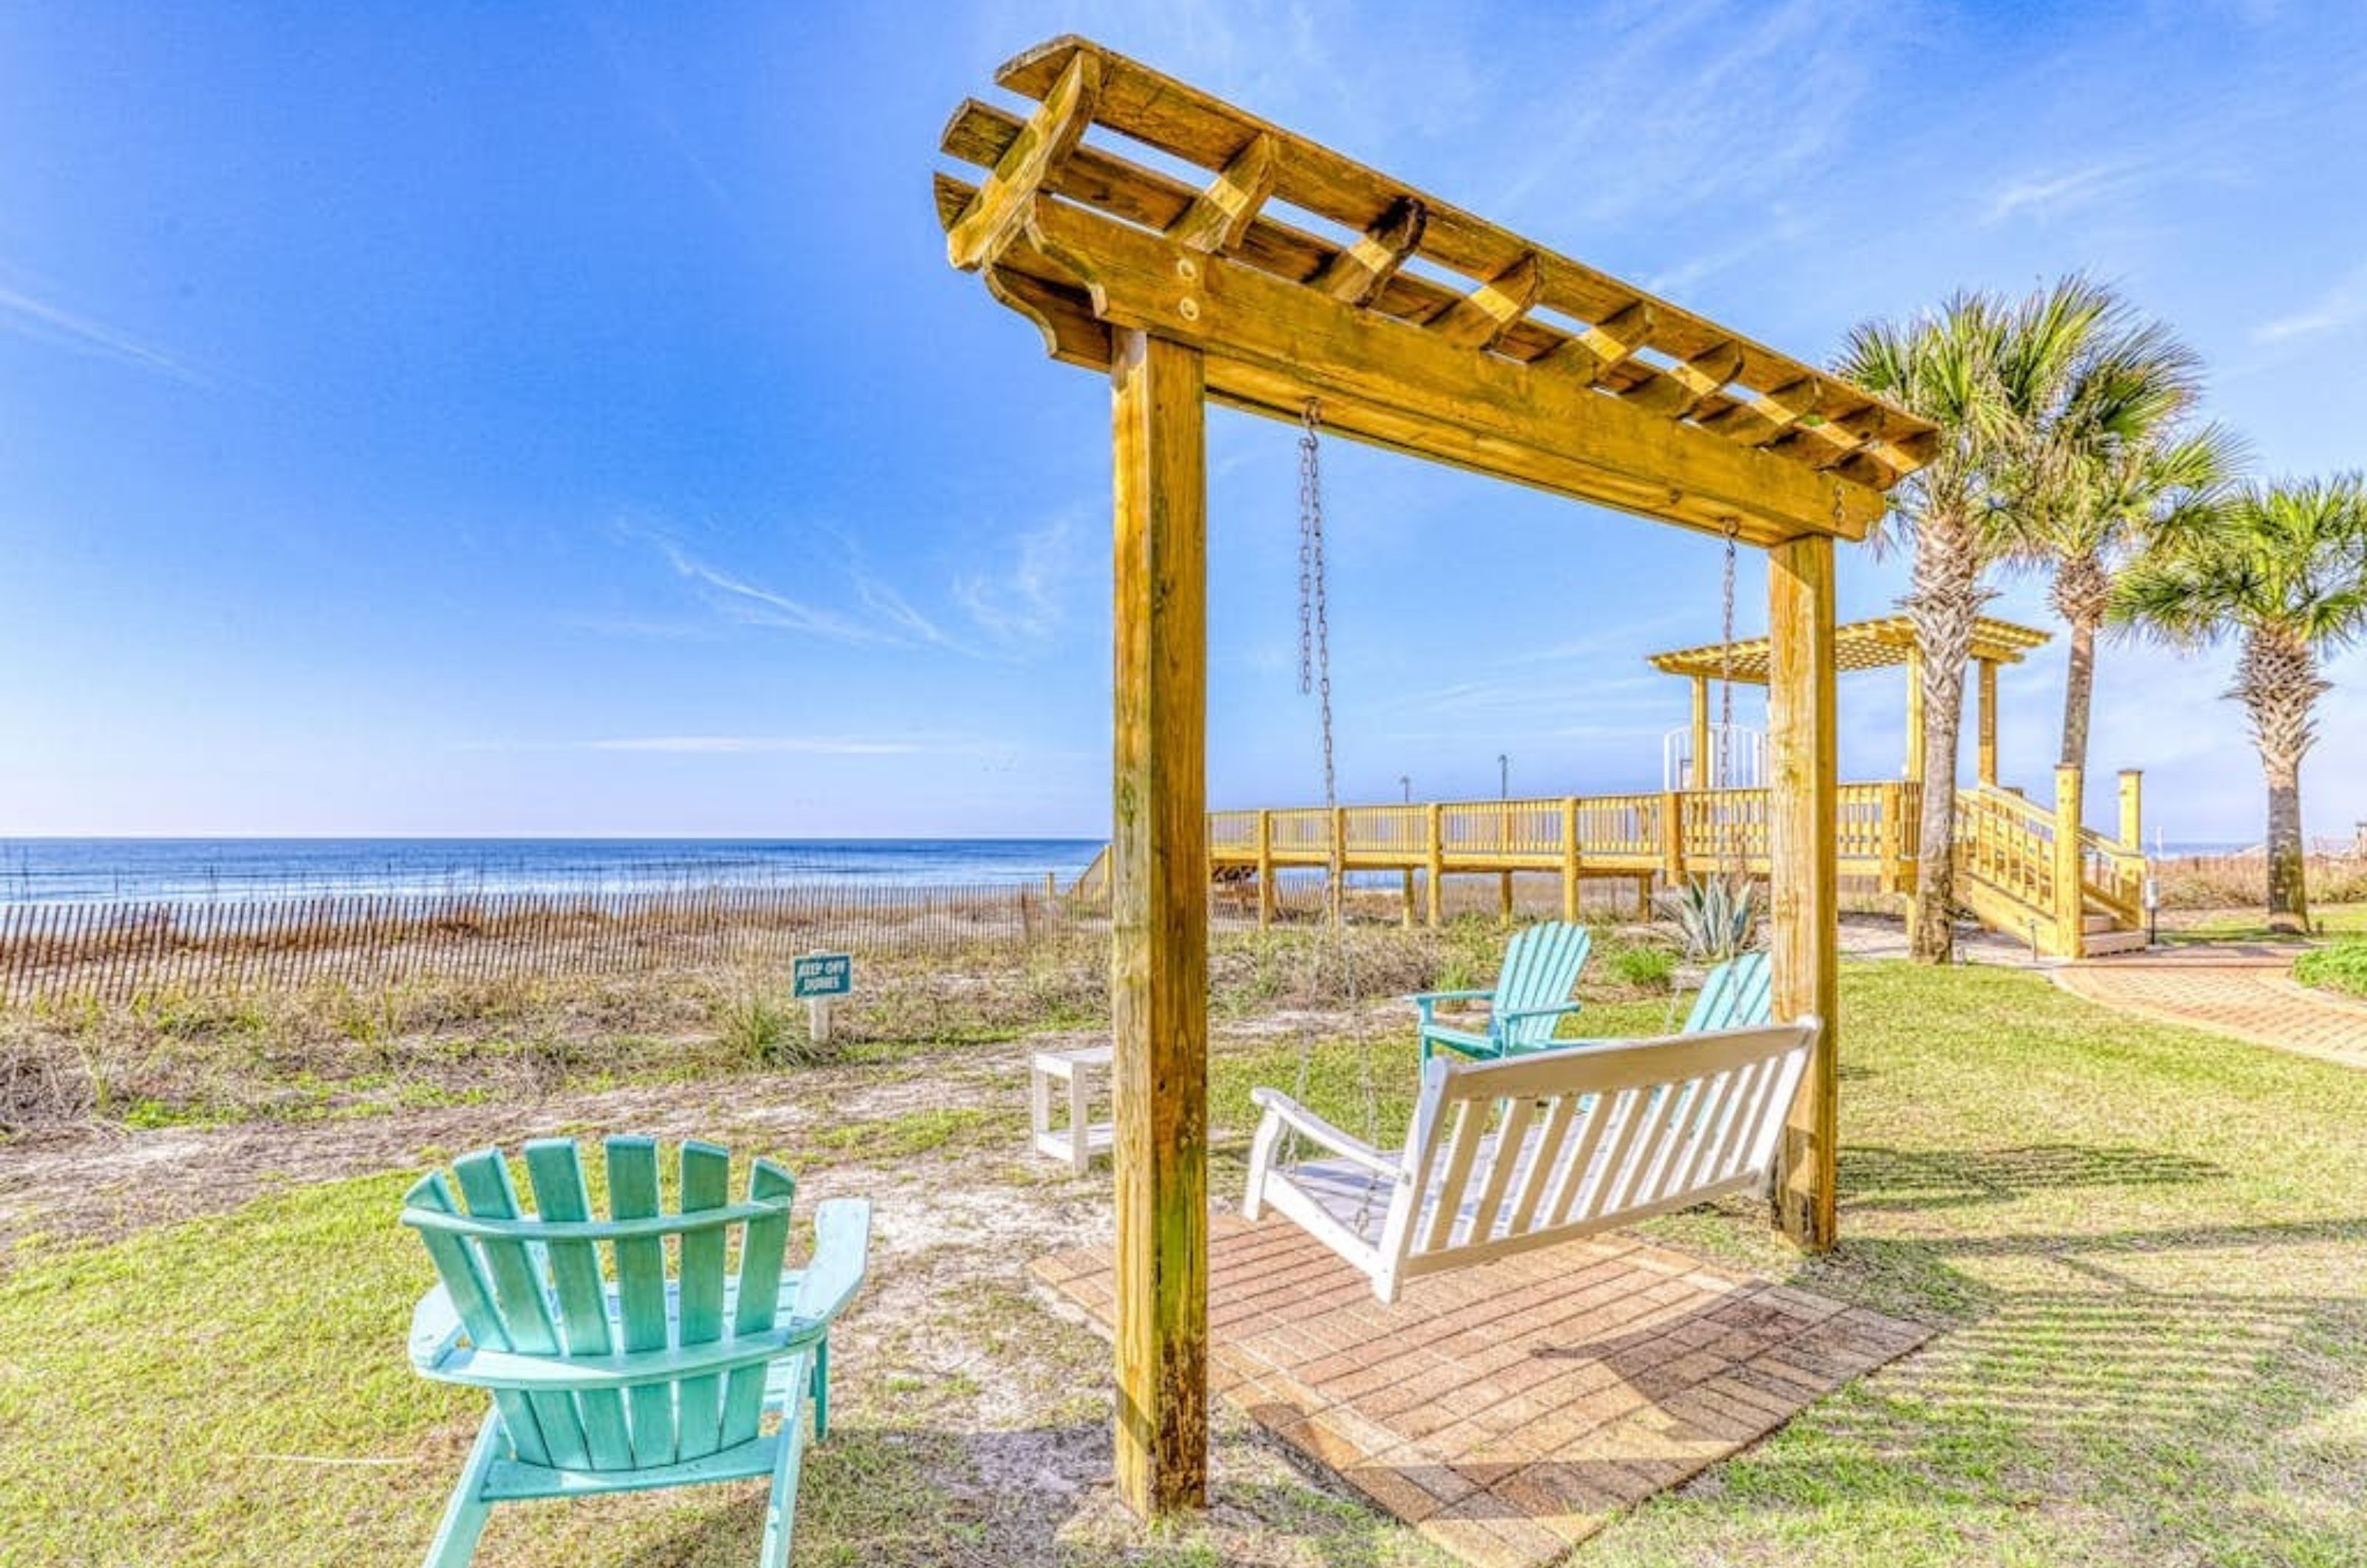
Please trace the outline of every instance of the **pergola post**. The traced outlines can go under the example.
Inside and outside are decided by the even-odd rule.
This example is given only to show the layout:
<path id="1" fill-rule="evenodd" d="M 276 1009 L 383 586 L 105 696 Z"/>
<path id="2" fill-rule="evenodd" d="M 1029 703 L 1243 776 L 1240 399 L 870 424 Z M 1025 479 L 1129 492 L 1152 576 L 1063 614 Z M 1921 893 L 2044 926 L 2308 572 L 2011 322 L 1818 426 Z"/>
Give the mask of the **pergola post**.
<path id="1" fill-rule="evenodd" d="M 1111 368 L 1115 395 L 1115 729 L 1112 886 L 1116 1254 L 1116 1485 L 1128 1505 L 1144 1517 L 1203 1506 L 1206 1490 L 1207 845 L 1206 825 L 1206 587 L 1204 369 L 1201 352 L 1132 330 L 1119 335 Z"/>
<path id="2" fill-rule="evenodd" d="M 1976 778 L 1981 786 L 1994 788 L 1998 781 L 1998 665 L 1994 660 L 1982 659 L 1976 661 L 1977 673 L 1976 744 Z"/>
<path id="3" fill-rule="evenodd" d="M 1704 789 L 1712 787 L 1712 777 L 1708 768 L 1711 743 L 1710 728 L 1709 683 L 1706 676 L 1697 675 L 1692 678 L 1691 754 L 1687 774 L 1677 781 L 1683 788 Z"/>
<path id="4" fill-rule="evenodd" d="M 1775 1012 L 1783 1020 L 1815 1012 L 1825 1029 L 1791 1112 L 1775 1172 L 1775 1222 L 1795 1243 L 1812 1253 L 1828 1250 L 1837 1240 L 1838 1042 L 1839 1032 L 1837 839 L 1838 718 L 1832 539 L 1817 535 L 1786 541 L 1769 550 L 1771 653 L 1769 692 L 1772 952 Z"/>
<path id="5" fill-rule="evenodd" d="M 1908 782 L 1921 782 L 1924 770 L 1926 725 L 1926 710 L 1921 655 L 1919 649 L 1910 649 L 1906 662 L 1906 751 L 1903 776 Z"/>

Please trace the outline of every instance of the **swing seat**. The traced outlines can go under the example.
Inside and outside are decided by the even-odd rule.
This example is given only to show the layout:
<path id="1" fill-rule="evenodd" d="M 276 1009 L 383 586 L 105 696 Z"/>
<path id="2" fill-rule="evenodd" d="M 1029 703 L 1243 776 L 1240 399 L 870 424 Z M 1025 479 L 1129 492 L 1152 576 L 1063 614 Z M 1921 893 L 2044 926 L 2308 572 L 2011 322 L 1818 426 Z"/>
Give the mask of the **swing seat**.
<path id="1" fill-rule="evenodd" d="M 1263 1114 L 1253 1143 L 1244 1213 L 1254 1221 L 1271 1205 L 1368 1276 L 1381 1303 L 1396 1301 L 1404 1281 L 1565 1241 L 1766 1184 L 1790 1109 L 1822 1029 L 1810 1016 L 1795 1023 L 1535 1052 L 1477 1063 L 1436 1055 L 1424 1064 L 1421 1088 L 1402 1152 L 1392 1156 L 1347 1134 L 1275 1089 L 1252 1090 Z M 1321 1156 L 1283 1164 L 1283 1144 L 1291 1135 L 1323 1150 Z"/>
<path id="2" fill-rule="evenodd" d="M 1591 951 L 1591 932 L 1586 926 L 1546 920 L 1522 930 L 1510 942 L 1494 988 L 1421 993 L 1410 998 L 1417 1009 L 1421 1058 L 1428 1060 L 1441 1046 L 1470 1058 L 1492 1058 L 1514 1052 L 1549 1048 L 1560 1019 L 1581 1010 L 1572 993 Z M 1484 1003 L 1489 1010 L 1481 1032 L 1461 1029 L 1438 1021 L 1435 1010 L 1441 1002 Z"/>

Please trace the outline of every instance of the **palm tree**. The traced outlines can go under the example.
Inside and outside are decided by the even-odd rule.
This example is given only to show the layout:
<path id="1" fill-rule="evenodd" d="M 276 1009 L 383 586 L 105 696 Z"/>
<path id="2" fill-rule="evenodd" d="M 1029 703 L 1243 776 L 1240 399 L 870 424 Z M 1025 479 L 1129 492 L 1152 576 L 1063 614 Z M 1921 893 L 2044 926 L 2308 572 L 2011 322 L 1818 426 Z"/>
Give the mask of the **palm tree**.
<path id="1" fill-rule="evenodd" d="M 2194 649 L 2232 634 L 2241 639 L 2236 678 L 2226 695 L 2243 703 L 2268 785 L 2268 922 L 2272 931 L 2305 931 L 2307 915 L 2299 784 L 2300 763 L 2315 739 L 2315 704 L 2330 686 L 2321 673 L 2324 658 L 2367 632 L 2367 482 L 2355 473 L 2336 478 L 2244 487 L 2222 507 L 2213 524 L 2139 560 L 2124 571 L 2111 595 L 2111 617 L 2180 648 Z"/>
<path id="2" fill-rule="evenodd" d="M 2098 631 L 2104 622 L 2114 578 L 2131 558 L 2206 522 L 2244 460 L 2241 444 L 2217 425 L 2191 429 L 2186 422 L 2201 391 L 2200 358 L 2159 324 L 2142 321 L 2116 299 L 2089 325 L 2087 341 L 2024 437 L 2010 488 L 2017 563 L 2050 571 L 2049 602 L 2069 628 L 2059 762 L 2085 769 L 2088 755 Z"/>
<path id="3" fill-rule="evenodd" d="M 1892 509 L 1874 536 L 1878 547 L 1897 539 L 1912 544 L 1911 586 L 1903 605 L 1916 631 L 1925 718 L 1916 914 L 1909 953 L 1924 962 L 1945 963 L 1953 956 L 1955 784 L 1966 668 L 1988 570 L 2019 549 L 2029 533 L 2015 499 L 2038 492 L 2047 457 L 2039 434 L 2120 305 L 2109 288 L 2073 276 L 2013 304 L 1979 292 L 1954 295 L 1938 311 L 1900 325 L 1876 321 L 1853 330 L 1841 359 L 1840 374 L 1934 423 L 1941 436 L 1934 458 L 1892 491 Z"/>

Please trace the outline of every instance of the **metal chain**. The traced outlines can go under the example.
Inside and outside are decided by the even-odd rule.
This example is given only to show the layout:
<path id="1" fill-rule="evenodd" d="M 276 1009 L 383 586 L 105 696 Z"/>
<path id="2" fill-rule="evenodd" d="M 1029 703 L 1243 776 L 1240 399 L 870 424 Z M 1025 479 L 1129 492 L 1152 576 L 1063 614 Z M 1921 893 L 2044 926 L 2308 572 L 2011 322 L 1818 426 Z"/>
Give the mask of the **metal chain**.
<path id="1" fill-rule="evenodd" d="M 1328 596 L 1319 444 L 1321 422 L 1319 400 L 1310 397 L 1304 407 L 1299 448 L 1299 623 L 1300 628 L 1299 692 L 1318 695 L 1324 783 L 1324 803 L 1327 810 L 1337 806 L 1331 687 L 1329 660 Z"/>
<path id="2" fill-rule="evenodd" d="M 1327 828 L 1337 825 L 1337 795 L 1331 683 L 1329 660 L 1328 592 L 1320 461 L 1321 412 L 1319 400 L 1310 397 L 1303 409 L 1299 452 L 1299 692 L 1318 697 Z M 1332 926 L 1332 948 L 1344 995 L 1353 1012 L 1359 1001 L 1354 968 L 1344 929 L 1344 846 L 1333 842 L 1331 871 L 1337 897 Z M 1357 1041 L 1365 1142 L 1377 1140 L 1377 1091 L 1373 1074 L 1370 1047 L 1363 1039 L 1360 1022 Z M 1308 1086 L 1312 1040 L 1302 1038 L 1293 1098 L 1304 1103 Z M 1362 1232 L 1379 1194 L 1369 1179 L 1353 1224 Z M 1296 1134 L 1291 1135 L 1291 1156 L 1296 1157 Z"/>
<path id="3" fill-rule="evenodd" d="M 1716 745 L 1718 766 L 1715 776 L 1716 787 L 1730 790 L 1736 787 L 1732 668 L 1735 636 L 1738 519 L 1730 516 L 1726 523 L 1723 569 L 1720 670 L 1721 703 Z M 1723 823 L 1730 879 L 1738 879 L 1744 869 L 1743 852 L 1734 817 L 1738 807 L 1732 795 L 1722 798 L 1718 809 Z"/>

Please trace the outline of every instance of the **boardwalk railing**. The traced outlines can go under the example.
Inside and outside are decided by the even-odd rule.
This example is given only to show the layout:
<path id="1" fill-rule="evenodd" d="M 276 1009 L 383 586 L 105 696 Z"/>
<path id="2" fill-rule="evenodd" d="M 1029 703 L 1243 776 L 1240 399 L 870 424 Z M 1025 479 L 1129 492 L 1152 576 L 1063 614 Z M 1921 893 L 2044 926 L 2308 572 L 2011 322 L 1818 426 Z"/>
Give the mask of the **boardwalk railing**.
<path id="1" fill-rule="evenodd" d="M 465 980 L 642 973 L 661 969 L 786 965 L 794 955 L 821 947 L 879 957 L 980 942 L 1018 948 L 1070 919 L 1069 906 L 1040 886 L 941 886 L 795 884 L 621 894 L 539 893 L 327 896 L 309 898 L 191 903 L 95 902 L 0 907 L 0 1001 L 17 1004 L 74 997 L 114 1002 L 171 990 L 218 992 L 292 987 L 320 982 L 371 987 L 431 976 Z"/>

